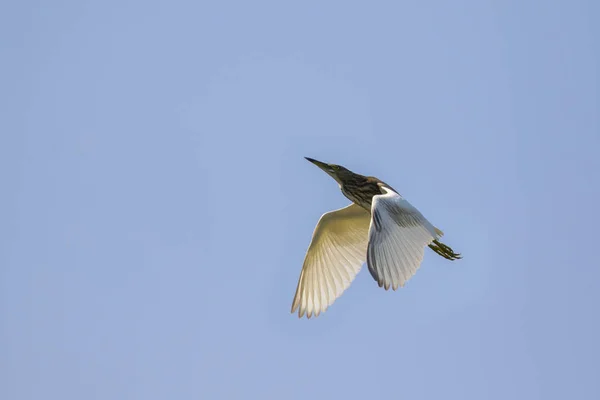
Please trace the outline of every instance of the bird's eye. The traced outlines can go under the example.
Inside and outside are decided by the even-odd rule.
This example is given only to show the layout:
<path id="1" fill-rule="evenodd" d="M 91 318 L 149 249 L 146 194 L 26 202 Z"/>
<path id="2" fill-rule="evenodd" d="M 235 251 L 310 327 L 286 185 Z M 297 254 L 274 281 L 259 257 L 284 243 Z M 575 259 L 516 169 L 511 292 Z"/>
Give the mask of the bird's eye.
<path id="1" fill-rule="evenodd" d="M 332 168 L 334 171 L 338 171 L 339 170 L 339 166 L 335 165 L 333 165 Z"/>

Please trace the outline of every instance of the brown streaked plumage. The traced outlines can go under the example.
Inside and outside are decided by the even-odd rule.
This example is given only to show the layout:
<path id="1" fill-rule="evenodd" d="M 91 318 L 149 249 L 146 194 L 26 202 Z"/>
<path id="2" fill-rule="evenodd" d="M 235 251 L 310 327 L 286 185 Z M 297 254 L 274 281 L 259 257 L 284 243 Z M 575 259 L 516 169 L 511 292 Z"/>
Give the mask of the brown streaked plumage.
<path id="1" fill-rule="evenodd" d="M 305 258 L 292 306 L 292 313 L 297 310 L 300 317 L 306 314 L 308 318 L 325 311 L 343 292 L 350 284 L 365 261 L 373 278 L 385 289 L 402 287 L 414 274 L 420 265 L 426 245 L 436 253 L 449 260 L 458 260 L 462 256 L 438 240 L 444 233 L 431 224 L 424 216 L 389 185 L 377 178 L 357 174 L 339 165 L 325 163 L 306 157 L 308 161 L 316 165 L 337 181 L 343 194 L 353 202 L 349 206 L 324 214 L 318 223 Z"/>

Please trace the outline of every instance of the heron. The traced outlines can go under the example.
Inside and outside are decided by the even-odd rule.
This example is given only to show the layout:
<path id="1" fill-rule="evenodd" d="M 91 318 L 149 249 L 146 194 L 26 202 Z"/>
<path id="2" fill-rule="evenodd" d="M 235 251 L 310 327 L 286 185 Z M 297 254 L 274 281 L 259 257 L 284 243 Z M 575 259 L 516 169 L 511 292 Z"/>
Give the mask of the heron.
<path id="1" fill-rule="evenodd" d="M 416 272 L 422 262 L 426 246 L 445 259 L 453 261 L 462 258 L 461 254 L 455 252 L 440 240 L 444 233 L 434 226 L 412 205 L 392 187 L 376 177 L 359 175 L 340 165 L 325 163 L 305 156 L 305 158 L 333 178 L 338 184 L 344 196 L 353 202 L 348 206 L 325 213 L 320 218 L 314 230 L 311 241 L 305 256 L 290 313 L 298 312 L 298 318 L 316 316 L 326 311 L 350 285 L 366 261 L 372 279 L 387 291 L 391 287 L 394 291 L 403 286 Z"/>

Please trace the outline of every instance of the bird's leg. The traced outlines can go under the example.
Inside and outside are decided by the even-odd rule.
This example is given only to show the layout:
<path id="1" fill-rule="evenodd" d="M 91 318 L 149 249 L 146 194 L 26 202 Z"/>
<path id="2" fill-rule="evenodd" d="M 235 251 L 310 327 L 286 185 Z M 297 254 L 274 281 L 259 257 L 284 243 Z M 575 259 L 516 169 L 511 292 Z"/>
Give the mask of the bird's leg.
<path id="1" fill-rule="evenodd" d="M 459 253 L 455 253 L 450 247 L 442 243 L 437 240 L 433 240 L 433 242 L 428 246 L 439 255 L 449 260 L 461 259 L 463 257 Z"/>

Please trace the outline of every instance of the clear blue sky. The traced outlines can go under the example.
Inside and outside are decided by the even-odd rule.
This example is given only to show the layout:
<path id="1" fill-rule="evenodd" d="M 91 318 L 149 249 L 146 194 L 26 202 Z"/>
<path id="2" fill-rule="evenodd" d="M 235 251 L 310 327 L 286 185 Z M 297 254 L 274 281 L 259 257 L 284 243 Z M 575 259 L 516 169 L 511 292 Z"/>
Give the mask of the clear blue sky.
<path id="1" fill-rule="evenodd" d="M 596 1 L 420 1 L 402 2 L 164 1 L 10 1 L 0 4 L 0 218 L 0 398 L 5 399 L 355 399 L 600 399 L 600 266 L 598 248 L 600 189 L 600 3 Z M 421 269 L 405 288 L 396 292 L 380 290 L 364 268 L 348 291 L 323 316 L 307 321 L 289 313 L 305 251 L 320 214 L 348 203 L 333 180 L 303 159 L 304 155 L 340 164 L 357 172 L 377 176 L 395 187 L 447 234 L 445 240 L 465 257 L 452 264 L 428 251 Z"/>

